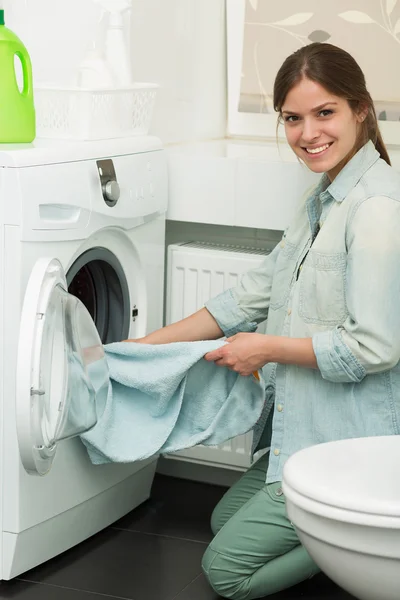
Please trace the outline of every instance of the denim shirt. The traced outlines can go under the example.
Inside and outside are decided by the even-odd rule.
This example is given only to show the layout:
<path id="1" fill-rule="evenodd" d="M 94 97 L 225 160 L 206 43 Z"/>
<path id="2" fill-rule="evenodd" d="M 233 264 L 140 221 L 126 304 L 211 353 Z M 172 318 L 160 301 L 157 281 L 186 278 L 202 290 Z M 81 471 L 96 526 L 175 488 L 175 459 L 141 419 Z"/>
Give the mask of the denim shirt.
<path id="1" fill-rule="evenodd" d="M 292 222 L 279 243 L 259 268 L 249 271 L 237 286 L 208 301 L 206 306 L 227 337 L 239 332 L 252 332 L 261 321 L 267 319 L 267 334 L 300 338 L 311 338 L 319 369 L 269 363 L 263 369 L 266 385 L 265 405 L 262 416 L 254 428 L 253 451 L 271 445 L 267 482 L 281 481 L 284 462 L 295 452 L 312 445 L 345 438 L 400 434 L 400 175 L 380 158 L 372 142 L 368 142 L 345 166 L 331 184 L 325 173 L 317 186 L 300 205 Z M 272 438 L 267 434 L 272 421 Z"/>

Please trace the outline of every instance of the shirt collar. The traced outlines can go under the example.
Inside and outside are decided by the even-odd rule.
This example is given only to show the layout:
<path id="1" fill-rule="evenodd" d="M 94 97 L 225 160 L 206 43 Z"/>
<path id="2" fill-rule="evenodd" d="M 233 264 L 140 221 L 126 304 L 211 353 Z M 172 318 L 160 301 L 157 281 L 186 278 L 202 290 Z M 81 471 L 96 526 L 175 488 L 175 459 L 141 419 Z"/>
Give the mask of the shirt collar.
<path id="1" fill-rule="evenodd" d="M 343 168 L 331 184 L 326 173 L 322 177 L 317 189 L 321 197 L 322 203 L 328 196 L 332 197 L 338 202 L 342 202 L 363 176 L 380 157 L 379 153 L 376 149 L 371 139 L 361 148 Z"/>

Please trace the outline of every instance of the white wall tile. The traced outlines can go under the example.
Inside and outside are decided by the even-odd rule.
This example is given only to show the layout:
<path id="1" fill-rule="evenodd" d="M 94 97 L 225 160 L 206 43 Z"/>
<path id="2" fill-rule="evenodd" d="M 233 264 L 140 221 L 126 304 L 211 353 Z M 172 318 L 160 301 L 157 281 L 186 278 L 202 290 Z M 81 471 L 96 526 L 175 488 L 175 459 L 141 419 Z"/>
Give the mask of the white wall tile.
<path id="1" fill-rule="evenodd" d="M 268 162 L 257 160 L 242 159 L 237 161 L 236 184 L 235 188 L 236 196 L 235 225 L 246 227 L 265 228 L 276 230 L 284 230 L 289 224 L 295 209 L 302 195 L 318 181 L 320 177 L 308 170 L 305 166 L 295 162 Z"/>
<path id="2" fill-rule="evenodd" d="M 168 157 L 169 173 L 169 204 L 167 217 L 173 220 L 230 225 L 235 225 L 235 162 L 219 157 L 198 156 L 194 157 L 171 152 Z"/>

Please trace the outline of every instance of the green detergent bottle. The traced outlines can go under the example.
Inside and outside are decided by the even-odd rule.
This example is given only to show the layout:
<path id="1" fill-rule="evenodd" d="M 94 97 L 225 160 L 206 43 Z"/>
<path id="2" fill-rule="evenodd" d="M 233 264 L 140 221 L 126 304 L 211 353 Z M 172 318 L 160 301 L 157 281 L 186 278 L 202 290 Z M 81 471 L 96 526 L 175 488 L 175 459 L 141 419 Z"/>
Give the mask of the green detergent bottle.
<path id="1" fill-rule="evenodd" d="M 28 143 L 33 141 L 36 134 L 35 115 L 33 95 L 33 82 L 31 62 L 28 52 L 22 42 L 12 31 L 5 27 L 4 10 L 0 10 L 0 143 Z M 23 79 L 23 90 L 19 89 L 16 77 L 15 66 L 15 55 L 21 60 Z"/>

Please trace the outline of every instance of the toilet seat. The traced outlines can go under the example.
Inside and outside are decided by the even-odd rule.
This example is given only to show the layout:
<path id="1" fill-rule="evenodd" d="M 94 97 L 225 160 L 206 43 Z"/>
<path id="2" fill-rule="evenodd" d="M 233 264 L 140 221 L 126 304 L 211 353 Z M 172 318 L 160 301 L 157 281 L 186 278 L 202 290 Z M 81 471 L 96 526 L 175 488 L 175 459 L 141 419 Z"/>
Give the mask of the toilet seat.
<path id="1" fill-rule="evenodd" d="M 341 521 L 368 526 L 400 529 L 400 476 L 399 472 L 400 436 L 381 436 L 341 440 L 322 444 L 305 449 L 292 456 L 285 465 L 283 477 L 283 487 L 286 497 L 300 508 L 314 514 Z"/>
<path id="2" fill-rule="evenodd" d="M 285 494 L 287 513 L 296 530 L 300 541 L 320 568 L 335 582 L 360 600 L 398 600 L 400 585 L 400 480 L 398 464 L 400 453 L 400 436 L 390 436 L 342 440 L 311 447 L 297 453 L 288 460 L 284 468 L 282 488 Z"/>

